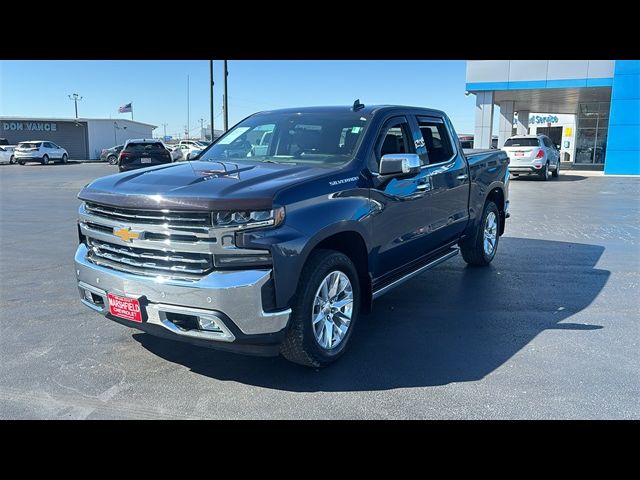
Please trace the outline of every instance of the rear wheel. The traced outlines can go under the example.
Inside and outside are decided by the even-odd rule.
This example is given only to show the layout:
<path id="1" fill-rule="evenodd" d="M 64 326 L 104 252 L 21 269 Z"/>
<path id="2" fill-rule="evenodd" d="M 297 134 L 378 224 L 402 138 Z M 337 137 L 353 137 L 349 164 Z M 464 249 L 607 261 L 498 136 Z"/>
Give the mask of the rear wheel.
<path id="1" fill-rule="evenodd" d="M 350 259 L 342 253 L 331 250 L 317 250 L 311 254 L 303 270 L 292 309 L 291 324 L 281 347 L 281 352 L 284 357 L 292 362 L 311 367 L 322 367 L 333 363 L 345 352 L 359 314 L 360 288 L 356 268 Z"/>
<path id="2" fill-rule="evenodd" d="M 42 158 L 42 162 L 40 162 L 44 165 L 48 165 L 49 163 L 49 159 L 48 155 L 45 154 Z"/>
<path id="3" fill-rule="evenodd" d="M 556 168 L 551 175 L 555 178 L 557 178 L 559 176 L 560 168 L 560 161 L 558 160 Z"/>
<path id="4" fill-rule="evenodd" d="M 498 208 L 494 202 L 488 201 L 485 205 L 482 217 L 476 230 L 475 234 L 463 240 L 459 244 L 463 258 L 469 265 L 478 265 L 482 266 L 487 265 L 492 261 L 496 253 L 499 241 L 500 221 L 500 216 Z"/>
<path id="5" fill-rule="evenodd" d="M 109 155 L 107 159 L 109 164 L 111 165 L 115 165 L 117 162 L 117 156 L 115 155 Z"/>
<path id="6" fill-rule="evenodd" d="M 545 181 L 549 180 L 550 175 L 549 164 L 550 163 L 545 163 L 544 167 L 543 168 L 540 172 L 540 180 Z"/>

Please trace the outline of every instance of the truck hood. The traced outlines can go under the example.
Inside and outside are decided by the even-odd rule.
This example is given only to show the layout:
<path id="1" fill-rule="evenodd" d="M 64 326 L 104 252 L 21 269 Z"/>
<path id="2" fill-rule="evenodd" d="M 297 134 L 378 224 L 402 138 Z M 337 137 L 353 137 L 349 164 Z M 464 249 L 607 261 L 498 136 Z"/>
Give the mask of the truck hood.
<path id="1" fill-rule="evenodd" d="M 325 169 L 313 167 L 267 163 L 257 163 L 194 161 L 195 162 L 176 163 L 126 172 L 97 179 L 84 187 L 78 195 L 78 199 L 125 208 L 148 209 L 199 210 L 213 211 L 217 210 L 272 209 L 274 195 L 283 188 L 311 178 L 325 175 L 329 172 Z"/>

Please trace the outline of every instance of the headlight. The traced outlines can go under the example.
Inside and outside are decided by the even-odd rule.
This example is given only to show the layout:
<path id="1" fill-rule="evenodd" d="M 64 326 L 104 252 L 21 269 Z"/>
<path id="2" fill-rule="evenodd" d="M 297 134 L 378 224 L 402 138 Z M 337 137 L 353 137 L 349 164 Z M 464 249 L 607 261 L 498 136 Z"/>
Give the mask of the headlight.
<path id="1" fill-rule="evenodd" d="M 278 226 L 284 221 L 285 215 L 284 207 L 280 207 L 276 209 L 260 211 L 221 211 L 213 214 L 213 222 L 214 226 L 247 229 L 268 226 Z"/>

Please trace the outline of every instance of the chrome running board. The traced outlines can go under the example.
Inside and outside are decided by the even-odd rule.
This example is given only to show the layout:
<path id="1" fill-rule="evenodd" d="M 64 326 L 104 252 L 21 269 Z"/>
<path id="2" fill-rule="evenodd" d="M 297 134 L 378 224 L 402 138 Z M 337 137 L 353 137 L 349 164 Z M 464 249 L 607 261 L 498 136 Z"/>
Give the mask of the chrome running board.
<path id="1" fill-rule="evenodd" d="M 400 278 L 381 288 L 373 292 L 372 297 L 374 300 L 396 287 L 411 279 L 425 271 L 434 267 L 458 254 L 460 249 L 456 247 L 454 249 L 411 272 L 406 274 Z"/>

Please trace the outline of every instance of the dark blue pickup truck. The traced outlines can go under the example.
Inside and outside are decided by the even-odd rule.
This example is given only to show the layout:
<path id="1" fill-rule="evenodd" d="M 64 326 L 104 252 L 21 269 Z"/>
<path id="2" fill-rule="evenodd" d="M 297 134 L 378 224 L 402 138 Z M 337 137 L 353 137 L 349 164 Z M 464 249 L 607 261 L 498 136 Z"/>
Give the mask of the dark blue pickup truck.
<path id="1" fill-rule="evenodd" d="M 330 364 L 344 353 L 360 318 L 382 294 L 459 253 L 471 265 L 488 265 L 494 258 L 508 215 L 508 156 L 500 150 L 463 152 L 451 122 L 442 111 L 406 106 L 364 106 L 358 101 L 351 107 L 301 108 L 261 112 L 248 117 L 227 132 L 192 161 L 151 167 L 100 178 L 87 185 L 79 194 L 79 245 L 74 259 L 81 302 L 112 320 L 154 334 L 203 346 L 256 355 L 281 355 L 296 363 L 316 367 Z"/>

